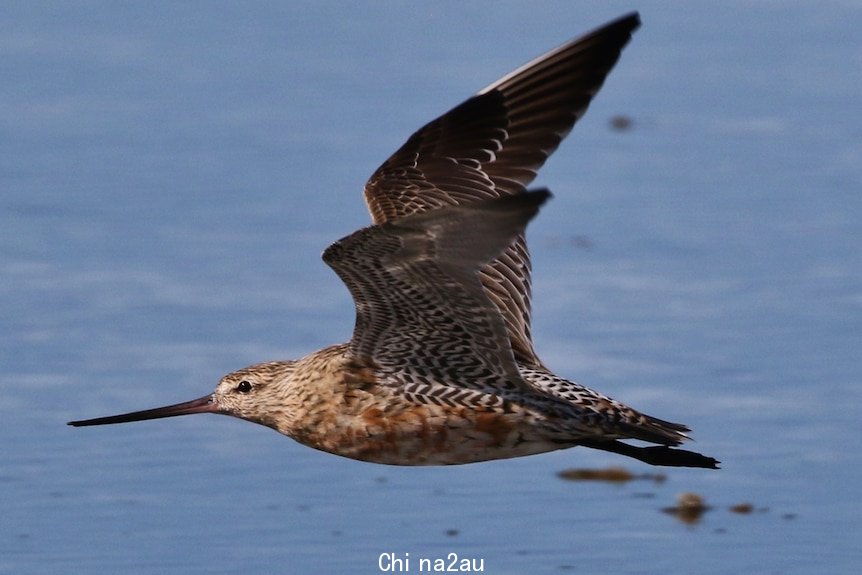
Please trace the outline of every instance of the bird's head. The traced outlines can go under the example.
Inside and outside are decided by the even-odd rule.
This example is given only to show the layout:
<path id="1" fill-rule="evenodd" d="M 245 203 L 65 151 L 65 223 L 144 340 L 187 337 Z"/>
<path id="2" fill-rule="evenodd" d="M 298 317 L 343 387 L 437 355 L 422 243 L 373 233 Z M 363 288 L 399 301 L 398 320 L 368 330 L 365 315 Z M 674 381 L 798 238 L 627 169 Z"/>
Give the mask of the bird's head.
<path id="1" fill-rule="evenodd" d="M 193 400 L 157 408 L 92 419 L 68 422 L 73 426 L 88 426 L 112 424 L 202 413 L 212 413 L 228 415 L 276 428 L 279 417 L 280 404 L 279 400 L 293 370 L 294 361 L 280 361 L 258 364 L 230 373 L 222 378 L 213 393 Z"/>

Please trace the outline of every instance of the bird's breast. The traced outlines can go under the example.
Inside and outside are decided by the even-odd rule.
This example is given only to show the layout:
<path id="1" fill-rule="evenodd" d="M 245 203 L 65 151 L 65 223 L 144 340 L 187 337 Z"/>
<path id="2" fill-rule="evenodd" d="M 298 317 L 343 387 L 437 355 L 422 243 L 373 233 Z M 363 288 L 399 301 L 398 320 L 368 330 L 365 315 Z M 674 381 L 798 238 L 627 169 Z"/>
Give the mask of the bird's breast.
<path id="1" fill-rule="evenodd" d="M 523 414 L 499 411 L 488 408 L 471 408 L 409 403 L 397 398 L 384 405 L 369 403 L 352 413 L 344 413 L 333 422 L 327 433 L 310 436 L 303 443 L 328 452 L 363 461 L 396 465 L 443 465 L 467 463 L 539 453 L 561 447 L 539 437 L 534 426 L 525 421 Z"/>
<path id="2" fill-rule="evenodd" d="M 554 450 L 565 446 L 548 438 L 547 426 L 540 424 L 545 418 L 525 405 L 484 405 L 438 401 L 434 397 L 408 396 L 398 392 L 399 385 L 384 382 L 377 366 L 360 364 L 348 357 L 342 345 L 323 356 L 317 356 L 301 365 L 294 383 L 303 389 L 297 392 L 300 407 L 295 410 L 290 425 L 278 430 L 307 446 L 357 460 L 394 465 L 448 465 L 514 457 Z"/>

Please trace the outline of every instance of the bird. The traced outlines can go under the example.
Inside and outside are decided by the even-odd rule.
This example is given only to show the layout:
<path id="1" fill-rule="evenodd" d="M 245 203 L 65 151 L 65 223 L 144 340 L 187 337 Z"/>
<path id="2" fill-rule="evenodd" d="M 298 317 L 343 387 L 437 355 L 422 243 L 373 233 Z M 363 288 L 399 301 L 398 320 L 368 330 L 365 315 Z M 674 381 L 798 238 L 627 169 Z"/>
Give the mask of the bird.
<path id="1" fill-rule="evenodd" d="M 357 309 L 351 340 L 327 347 L 296 360 L 261 362 L 223 376 L 212 394 L 175 405 L 105 417 L 68 422 L 72 426 L 94 426 L 202 413 L 229 415 L 272 428 L 306 446 L 355 460 L 388 465 L 455 465 L 533 455 L 578 446 L 602 450 L 661 466 L 719 468 L 717 459 L 677 447 L 689 438 L 690 427 L 653 417 L 556 374 L 545 366 L 534 349 L 531 331 L 531 264 L 525 236 L 526 226 L 552 194 L 546 189 L 527 189 L 539 170 L 585 112 L 641 22 L 635 11 L 610 22 L 521 66 L 415 132 L 368 180 L 363 193 L 373 224 L 331 244 L 321 256 L 348 288 Z"/>

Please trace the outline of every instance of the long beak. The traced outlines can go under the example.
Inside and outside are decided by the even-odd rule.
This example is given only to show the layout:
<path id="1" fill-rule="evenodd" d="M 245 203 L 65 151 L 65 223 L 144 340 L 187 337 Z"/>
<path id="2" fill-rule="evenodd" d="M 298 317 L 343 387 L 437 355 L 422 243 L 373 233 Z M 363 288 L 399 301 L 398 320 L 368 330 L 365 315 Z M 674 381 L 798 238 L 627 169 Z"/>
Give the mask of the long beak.
<path id="1" fill-rule="evenodd" d="M 78 427 L 121 423 L 193 414 L 202 413 L 221 413 L 212 394 L 197 399 L 173 405 L 99 418 L 68 422 L 68 425 Z"/>

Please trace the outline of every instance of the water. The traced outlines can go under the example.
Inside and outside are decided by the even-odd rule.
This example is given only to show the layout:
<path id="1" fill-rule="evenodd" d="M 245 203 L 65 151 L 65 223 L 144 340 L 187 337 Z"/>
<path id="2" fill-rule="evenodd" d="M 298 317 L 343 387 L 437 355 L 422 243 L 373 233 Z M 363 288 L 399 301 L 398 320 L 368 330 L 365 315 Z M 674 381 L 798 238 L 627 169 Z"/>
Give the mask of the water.
<path id="1" fill-rule="evenodd" d="M 523 459 L 449 468 L 392 468 L 354 462 L 308 450 L 266 429 L 226 418 L 197 417 L 96 429 L 68 429 L 65 421 L 181 401 L 208 393 L 223 373 L 259 360 L 295 357 L 349 336 L 353 309 L 346 290 L 318 258 L 327 243 L 369 222 L 359 191 L 368 174 L 416 128 L 504 73 L 556 44 L 633 8 L 623 3 L 467 4 L 251 5 L 6 2 L 0 18 L 0 258 L 3 463 L 0 473 L 0 573 L 380 573 L 381 554 L 418 573 L 420 558 L 481 558 L 486 573 L 855 573 L 862 567 L 859 432 L 860 371 L 862 121 L 859 116 L 862 10 L 853 3 L 686 3 L 686 9 L 647 1 L 638 6 L 645 22 L 592 109 L 536 180 L 557 193 L 529 232 L 535 258 L 537 348 L 554 369 L 656 415 L 694 426 L 697 449 L 723 460 L 722 471 L 662 469 L 668 479 L 615 485 L 563 481 L 555 475 L 564 468 L 621 465 L 638 474 L 656 470 L 612 455 L 579 449 Z M 700 493 L 713 508 L 692 526 L 660 511 L 686 491 Z M 615 113 L 633 117 L 633 129 L 619 134 L 607 126 Z M 753 514 L 734 514 L 730 505 L 752 502 Z"/>

